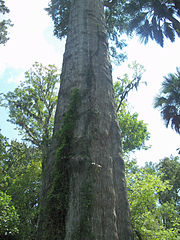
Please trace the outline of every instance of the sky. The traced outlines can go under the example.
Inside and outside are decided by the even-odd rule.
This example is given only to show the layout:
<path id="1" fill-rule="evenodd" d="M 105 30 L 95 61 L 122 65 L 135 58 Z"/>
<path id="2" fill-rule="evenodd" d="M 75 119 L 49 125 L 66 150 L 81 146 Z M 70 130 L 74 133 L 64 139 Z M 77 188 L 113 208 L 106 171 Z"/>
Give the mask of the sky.
<path id="1" fill-rule="evenodd" d="M 176 150 L 180 145 L 180 136 L 170 128 L 166 128 L 158 110 L 153 108 L 153 99 L 158 93 L 163 80 L 163 76 L 167 76 L 167 73 L 176 73 L 176 67 L 180 66 L 179 58 L 180 48 L 180 39 L 176 39 L 175 44 L 165 40 L 165 46 L 163 49 L 155 43 L 151 41 L 146 45 L 141 44 L 136 36 L 128 42 L 128 47 L 125 49 L 128 55 L 128 61 L 117 67 L 114 66 L 114 80 L 116 80 L 116 76 L 121 76 L 127 72 L 127 64 L 135 60 L 146 68 L 142 81 L 147 81 L 147 86 L 141 84 L 137 92 L 133 91 L 128 98 L 132 112 L 138 112 L 139 116 L 139 120 L 143 120 L 148 126 L 151 137 L 147 144 L 152 146 L 148 151 L 143 150 L 137 151 L 130 156 L 136 159 L 141 166 L 147 161 L 158 162 L 161 158 L 178 155 Z M 10 39 L 5 46 L 0 45 L 0 92 L 12 91 L 24 78 L 24 72 L 31 68 L 32 64 L 36 61 L 45 65 L 50 64 L 54 64 L 61 69 L 65 40 L 59 41 L 53 34 L 53 24 L 50 18 L 44 10 L 48 5 L 48 0 L 7 0 L 6 3 L 10 10 L 10 14 L 8 16 L 12 21 L 14 25 L 12 28 L 9 28 L 9 35 Z M 14 126 L 7 122 L 8 114 L 7 110 L 0 108 L 0 125 L 1 133 L 11 139 L 18 138 L 17 133 L 14 129 Z"/>

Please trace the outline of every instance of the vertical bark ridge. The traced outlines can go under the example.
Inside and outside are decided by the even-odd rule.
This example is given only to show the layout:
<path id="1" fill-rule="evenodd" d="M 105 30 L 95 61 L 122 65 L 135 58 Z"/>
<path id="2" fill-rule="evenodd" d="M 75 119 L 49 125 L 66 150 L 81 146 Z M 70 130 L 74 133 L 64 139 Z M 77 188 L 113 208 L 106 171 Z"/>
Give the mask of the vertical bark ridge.
<path id="1" fill-rule="evenodd" d="M 121 157 L 120 140 L 119 128 L 116 119 L 116 115 L 114 104 L 111 65 L 109 59 L 107 38 L 105 28 L 105 24 L 103 4 L 103 0 L 72 0 L 70 17 L 69 22 L 69 29 L 64 56 L 61 79 L 61 83 L 55 119 L 54 133 L 51 148 L 50 155 L 44 171 L 42 198 L 42 206 L 45 206 L 48 193 L 53 181 L 53 167 L 56 157 L 56 152 L 59 145 L 57 135 L 63 124 L 62 120 L 68 109 L 73 89 L 79 89 L 81 96 L 81 104 L 78 108 L 79 117 L 75 124 L 71 145 L 70 157 L 68 160 L 69 182 L 69 191 L 68 200 L 69 202 L 65 224 L 66 230 L 65 238 L 61 240 L 132 240 L 132 232 L 129 219 L 129 210 L 126 191 L 123 161 Z M 45 225 L 43 219 L 46 215 L 46 210 L 42 210 L 40 218 L 40 223 L 38 239 L 45 240 L 48 233 L 58 232 L 58 229 L 51 230 L 52 226 Z M 59 239 L 51 235 L 52 240 Z M 42 231 L 45 231 L 44 237 L 42 237 Z"/>

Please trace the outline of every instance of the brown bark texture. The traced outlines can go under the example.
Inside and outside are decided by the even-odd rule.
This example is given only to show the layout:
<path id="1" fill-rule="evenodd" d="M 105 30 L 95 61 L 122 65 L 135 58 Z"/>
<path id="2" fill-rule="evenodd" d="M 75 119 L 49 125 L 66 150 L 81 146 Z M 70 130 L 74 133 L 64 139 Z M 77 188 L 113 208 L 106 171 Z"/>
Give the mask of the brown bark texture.
<path id="1" fill-rule="evenodd" d="M 71 12 L 69 22 L 69 31 L 64 55 L 60 89 L 58 102 L 55 119 L 54 133 L 49 157 L 45 165 L 43 172 L 42 192 L 41 201 L 41 209 L 37 239 L 48 240 L 123 240 L 133 240 L 129 210 L 126 187 L 124 169 L 124 163 L 121 157 L 121 149 L 119 127 L 116 118 L 116 114 L 114 102 L 112 78 L 112 71 L 108 53 L 108 47 L 107 36 L 105 27 L 104 8 L 102 0 L 72 0 Z M 53 223 L 48 219 L 46 203 L 53 180 L 53 168 L 57 154 L 56 154 L 59 144 L 57 136 L 59 131 L 65 123 L 62 120 L 68 110 L 73 89 L 78 89 L 80 93 L 81 99 L 77 109 L 78 113 L 78 120 L 76 120 L 71 141 L 71 147 L 68 159 L 68 195 L 67 199 L 68 203 L 67 212 L 65 212 L 64 220 L 57 224 L 55 219 Z M 64 235 L 58 235 L 60 228 L 65 229 Z M 52 218 L 56 216 L 56 209 L 54 209 L 54 213 L 50 214 Z"/>

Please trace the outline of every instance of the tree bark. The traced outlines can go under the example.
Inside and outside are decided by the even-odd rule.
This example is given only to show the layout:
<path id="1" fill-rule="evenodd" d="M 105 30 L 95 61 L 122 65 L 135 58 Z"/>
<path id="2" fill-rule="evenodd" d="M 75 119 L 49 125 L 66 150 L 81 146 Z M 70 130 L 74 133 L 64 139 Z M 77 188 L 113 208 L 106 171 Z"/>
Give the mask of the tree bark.
<path id="1" fill-rule="evenodd" d="M 116 119 L 116 112 L 114 102 L 111 66 L 108 54 L 108 45 L 105 24 L 103 0 L 72 0 L 70 17 L 69 22 L 69 31 L 64 55 L 60 89 L 58 103 L 55 118 L 55 124 L 53 138 L 49 157 L 44 169 L 43 173 L 41 209 L 37 239 L 46 240 L 53 240 L 57 239 L 64 240 L 129 240 L 133 239 L 131 226 L 129 212 L 124 171 L 124 163 L 121 157 L 121 149 L 119 128 Z M 65 117 L 69 107 L 73 89 L 78 89 L 81 96 L 81 102 L 77 108 L 78 114 L 78 118 L 75 122 L 75 126 L 71 140 L 68 162 L 67 178 L 68 184 L 68 205 L 66 215 L 61 223 L 49 221 L 47 213 L 48 210 L 46 205 L 49 193 L 53 183 L 53 169 L 57 156 L 56 152 L 60 143 L 57 137 L 58 133 L 63 127 L 65 123 L 62 119 Z M 58 234 L 60 228 L 65 228 L 65 235 Z M 56 208 L 52 216 L 56 216 Z"/>

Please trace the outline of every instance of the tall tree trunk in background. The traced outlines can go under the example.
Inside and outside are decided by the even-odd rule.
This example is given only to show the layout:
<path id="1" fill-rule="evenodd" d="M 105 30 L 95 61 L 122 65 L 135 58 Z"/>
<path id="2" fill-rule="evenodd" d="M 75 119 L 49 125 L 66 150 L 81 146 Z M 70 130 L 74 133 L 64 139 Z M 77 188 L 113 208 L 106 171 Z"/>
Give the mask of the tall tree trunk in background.
<path id="1" fill-rule="evenodd" d="M 103 2 L 102 0 L 72 0 L 72 4 L 69 22 L 69 29 L 64 56 L 59 97 L 55 119 L 55 123 L 53 139 L 49 158 L 44 167 L 43 174 L 41 209 L 37 239 L 44 240 L 94 240 L 129 240 L 133 239 L 129 213 L 124 171 L 124 164 L 121 156 L 119 128 L 116 119 L 116 115 L 113 94 L 113 88 L 111 72 L 111 66 L 108 55 L 108 46 L 105 25 Z"/>

